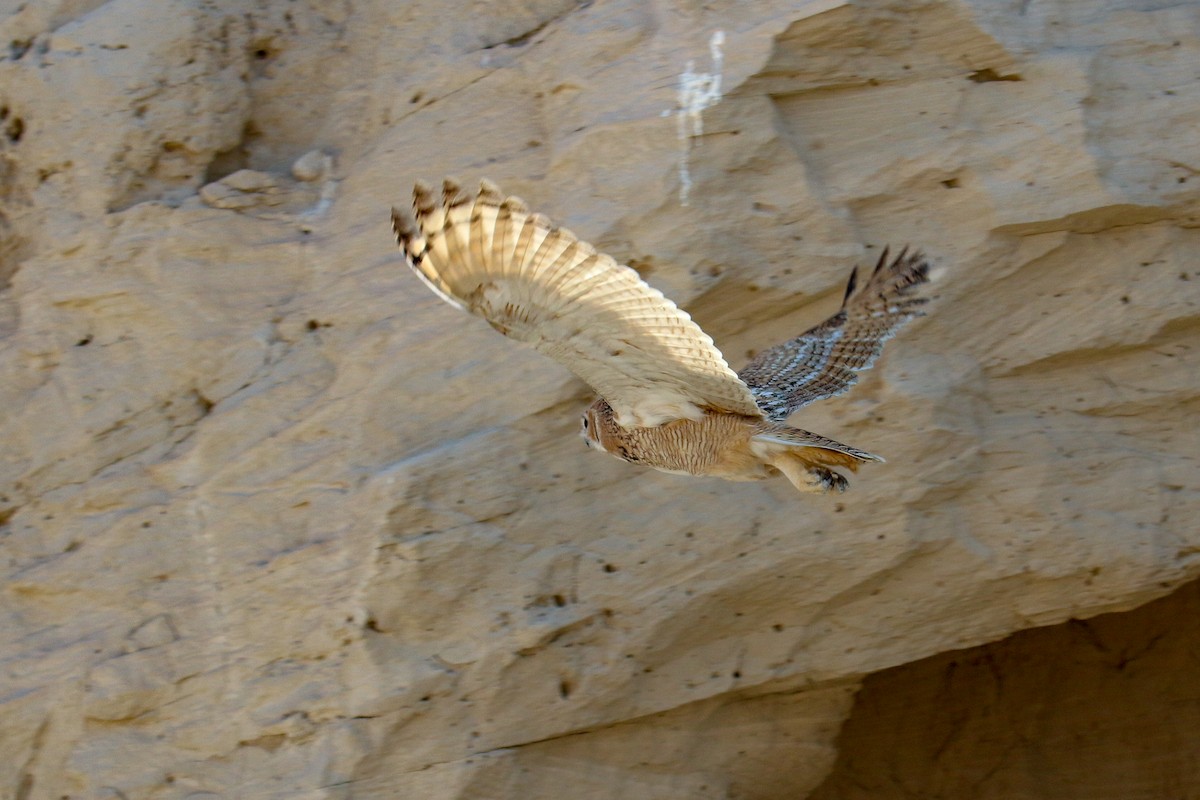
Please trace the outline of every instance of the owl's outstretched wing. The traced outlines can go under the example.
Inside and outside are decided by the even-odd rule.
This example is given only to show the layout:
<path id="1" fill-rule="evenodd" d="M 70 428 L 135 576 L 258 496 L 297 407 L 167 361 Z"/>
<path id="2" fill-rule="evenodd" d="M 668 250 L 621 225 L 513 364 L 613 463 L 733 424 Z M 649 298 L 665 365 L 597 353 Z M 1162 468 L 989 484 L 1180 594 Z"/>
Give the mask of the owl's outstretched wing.
<path id="1" fill-rule="evenodd" d="M 393 208 L 393 227 L 411 268 L 444 301 L 482 317 L 504 335 L 527 343 L 562 364 L 595 389 L 612 407 L 622 426 L 654 426 L 673 419 L 700 419 L 705 408 L 757 417 L 762 415 L 750 390 L 730 368 L 710 337 L 670 300 L 644 282 L 634 270 L 620 264 L 511 197 L 505 199 L 494 185 L 485 181 L 474 197 L 447 179 L 439 204 L 426 184 L 414 187 L 414 220 Z"/>
<path id="2" fill-rule="evenodd" d="M 905 322 L 921 314 L 920 308 L 928 299 L 912 292 L 915 287 L 928 281 L 929 264 L 919 252 L 908 253 L 906 248 L 890 264 L 886 247 L 872 274 L 861 287 L 857 286 L 857 268 L 851 275 L 841 309 L 827 320 L 796 338 L 760 353 L 739 374 L 752 391 L 761 410 L 770 419 L 782 421 L 804 405 L 845 392 L 859 379 L 857 373 L 870 368 L 880 353 L 884 344 Z"/>

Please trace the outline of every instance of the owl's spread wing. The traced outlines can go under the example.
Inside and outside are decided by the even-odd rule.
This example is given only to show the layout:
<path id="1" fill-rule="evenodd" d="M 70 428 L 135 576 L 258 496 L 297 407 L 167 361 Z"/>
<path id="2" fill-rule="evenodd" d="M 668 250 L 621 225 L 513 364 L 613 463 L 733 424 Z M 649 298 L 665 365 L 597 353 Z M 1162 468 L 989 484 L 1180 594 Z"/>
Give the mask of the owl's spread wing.
<path id="1" fill-rule="evenodd" d="M 527 343 L 562 364 L 595 389 L 613 408 L 618 422 L 625 426 L 654 426 L 673 419 L 700 419 L 705 408 L 757 417 L 762 415 L 750 390 L 729 367 L 711 339 L 682 310 L 628 268 L 527 208 L 518 198 L 504 198 L 495 186 L 485 181 L 474 198 L 447 179 L 439 205 L 424 183 L 414 188 L 415 221 L 393 208 L 393 227 L 411 268 L 444 301 L 482 317 L 504 335 Z"/>
<path id="2" fill-rule="evenodd" d="M 859 379 L 857 373 L 870 368 L 880 353 L 884 343 L 908 320 L 921 314 L 920 307 L 928 298 L 917 296 L 912 288 L 928 281 L 929 264 L 920 253 L 903 251 L 889 264 L 886 248 L 870 277 L 861 287 L 857 286 L 857 268 L 851 275 L 841 309 L 827 320 L 794 339 L 760 353 L 739 374 L 752 391 L 760 408 L 769 419 L 782 421 L 804 405 L 845 392 Z"/>

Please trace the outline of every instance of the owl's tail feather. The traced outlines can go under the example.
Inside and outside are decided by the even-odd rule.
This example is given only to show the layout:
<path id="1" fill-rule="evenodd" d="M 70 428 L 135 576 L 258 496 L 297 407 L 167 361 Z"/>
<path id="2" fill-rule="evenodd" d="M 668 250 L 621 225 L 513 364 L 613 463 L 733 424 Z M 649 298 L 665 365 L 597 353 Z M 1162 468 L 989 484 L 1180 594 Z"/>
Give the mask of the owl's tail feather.
<path id="1" fill-rule="evenodd" d="M 806 453 L 806 459 L 816 464 L 823 464 L 833 466 L 845 466 L 855 470 L 860 463 L 868 461 L 885 462 L 882 457 L 810 432 L 780 424 L 767 423 L 762 430 L 751 437 L 757 442 L 785 445 L 788 451 L 802 451 Z"/>

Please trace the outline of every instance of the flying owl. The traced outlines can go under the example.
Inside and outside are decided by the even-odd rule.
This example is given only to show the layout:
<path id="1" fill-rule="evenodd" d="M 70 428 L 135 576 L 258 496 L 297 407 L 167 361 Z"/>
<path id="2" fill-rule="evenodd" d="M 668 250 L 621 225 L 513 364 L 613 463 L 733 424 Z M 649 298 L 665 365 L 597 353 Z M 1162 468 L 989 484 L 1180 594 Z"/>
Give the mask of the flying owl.
<path id="1" fill-rule="evenodd" d="M 433 292 L 452 305 L 481 317 L 505 336 L 527 343 L 569 369 L 600 394 L 581 419 L 585 443 L 623 460 L 668 472 L 743 481 L 765 479 L 782 473 L 798 490 L 809 492 L 845 491 L 847 480 L 833 468 L 855 470 L 862 463 L 883 458 L 784 423 L 792 413 L 809 403 L 845 392 L 880 354 L 883 344 L 927 302 L 913 288 L 928 281 L 929 264 L 919 253 L 903 251 L 890 262 L 886 248 L 870 276 L 859 285 L 857 270 L 851 273 L 841 309 L 822 323 L 791 340 L 758 354 L 740 373 L 734 373 L 712 341 L 687 314 L 627 266 L 621 265 L 512 197 L 505 198 L 494 184 L 484 180 L 474 197 L 446 179 L 439 204 L 425 183 L 414 186 L 414 218 L 393 208 L 393 228 L 410 267 Z"/>

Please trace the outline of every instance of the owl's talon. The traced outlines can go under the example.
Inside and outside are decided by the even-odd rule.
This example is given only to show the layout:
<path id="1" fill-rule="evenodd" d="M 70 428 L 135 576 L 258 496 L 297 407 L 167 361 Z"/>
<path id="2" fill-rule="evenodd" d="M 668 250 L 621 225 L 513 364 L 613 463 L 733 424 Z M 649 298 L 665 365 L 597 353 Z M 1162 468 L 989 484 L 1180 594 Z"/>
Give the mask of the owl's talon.
<path id="1" fill-rule="evenodd" d="M 813 466 L 807 468 L 812 480 L 807 483 L 816 491 L 822 493 L 833 491 L 840 493 L 845 492 L 848 486 L 848 480 L 837 472 L 821 467 Z"/>

